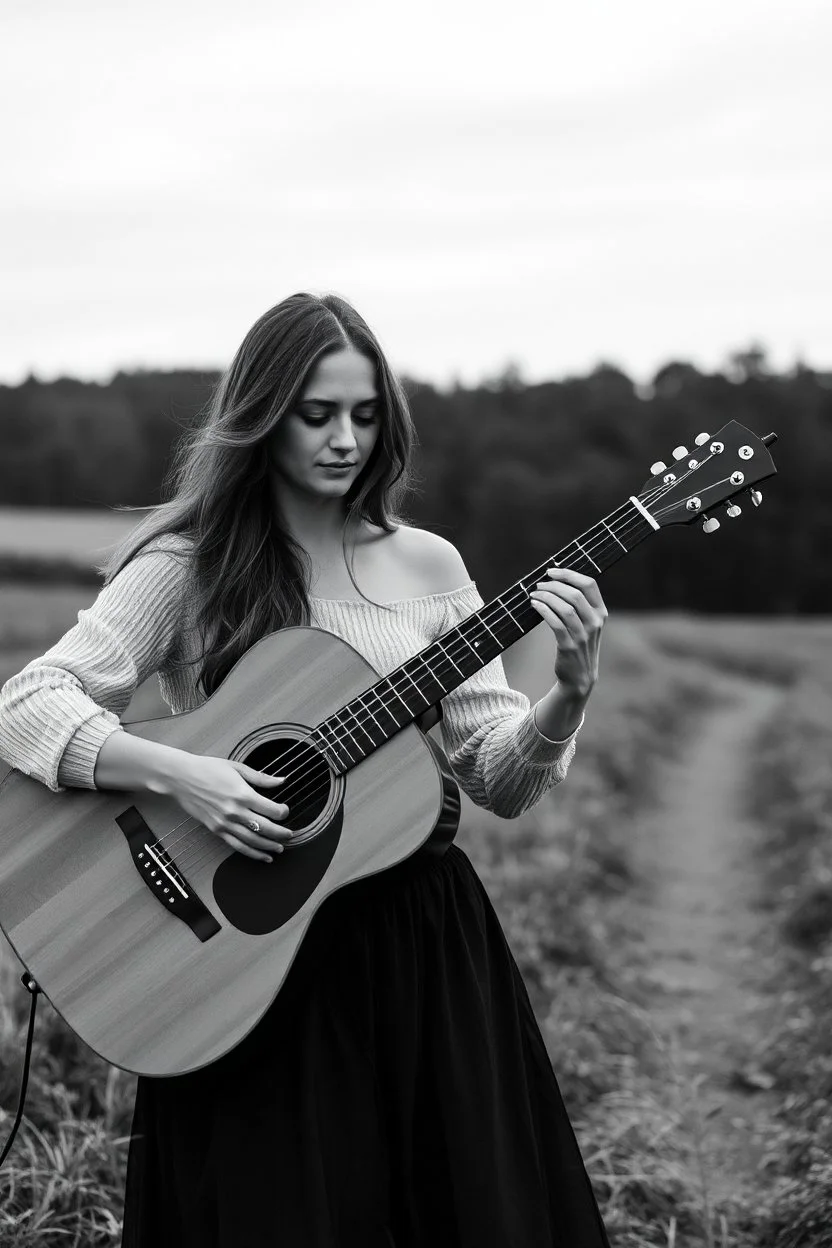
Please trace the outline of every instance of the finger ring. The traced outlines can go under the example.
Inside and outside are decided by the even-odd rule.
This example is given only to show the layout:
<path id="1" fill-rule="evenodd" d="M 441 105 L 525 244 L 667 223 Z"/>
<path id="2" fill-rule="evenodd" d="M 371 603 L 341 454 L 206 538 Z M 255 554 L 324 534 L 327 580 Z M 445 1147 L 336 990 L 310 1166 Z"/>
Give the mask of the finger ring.
<path id="1" fill-rule="evenodd" d="M 253 819 L 248 822 L 248 826 L 249 826 L 252 832 L 257 833 L 260 831 L 260 825 L 258 821 Z"/>

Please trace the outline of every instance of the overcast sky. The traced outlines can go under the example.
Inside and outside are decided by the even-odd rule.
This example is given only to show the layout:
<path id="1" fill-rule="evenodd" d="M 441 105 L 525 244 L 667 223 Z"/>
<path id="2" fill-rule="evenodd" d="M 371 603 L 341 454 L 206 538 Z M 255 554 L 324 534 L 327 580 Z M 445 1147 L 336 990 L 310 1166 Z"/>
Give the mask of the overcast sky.
<path id="1" fill-rule="evenodd" d="M 42 0 L 5 18 L 0 55 L 3 150 L 0 381 L 68 374 L 105 379 L 118 367 L 225 366 L 254 319 L 294 290 L 334 290 L 351 300 L 376 330 L 395 368 L 440 384 L 495 375 L 511 358 L 531 380 L 584 372 L 604 358 L 643 382 L 672 357 L 716 368 L 730 351 L 761 340 L 780 369 L 800 356 L 818 368 L 832 368 L 832 252 L 829 223 L 832 219 L 832 7 L 824 0 L 584 0 L 580 3 L 386 2 L 307 0 L 293 6 L 274 0 L 145 1 L 134 6 Z"/>

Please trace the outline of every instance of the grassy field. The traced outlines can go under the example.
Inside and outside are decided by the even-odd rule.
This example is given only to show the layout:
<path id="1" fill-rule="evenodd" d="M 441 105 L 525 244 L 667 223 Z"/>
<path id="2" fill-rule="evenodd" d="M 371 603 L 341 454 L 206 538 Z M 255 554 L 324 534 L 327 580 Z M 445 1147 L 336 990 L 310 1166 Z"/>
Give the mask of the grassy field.
<path id="1" fill-rule="evenodd" d="M 828 622 L 722 620 L 615 615 L 605 630 L 602 670 L 568 779 L 523 817 L 505 822 L 466 803 L 458 843 L 468 853 L 488 888 L 524 976 L 616 1248 L 707 1246 L 725 1248 L 822 1248 L 830 1242 L 811 1221 L 832 1209 L 828 1151 L 832 1067 L 827 1052 L 832 896 L 828 770 L 832 690 L 823 672 L 832 630 Z M 665 765 L 684 753 L 725 698 L 727 676 L 776 684 L 778 712 L 758 741 L 747 797 L 759 823 L 758 890 L 782 936 L 781 991 L 789 995 L 791 1025 L 772 1037 L 766 1068 L 782 1089 L 782 1154 L 776 1158 L 779 1183 L 761 1175 L 758 1201 L 715 1211 L 704 1192 L 691 1109 L 669 1077 L 666 1045 L 636 986 L 645 890 L 634 863 L 633 830 L 661 796 Z M 134 1081 L 98 1060 L 41 1002 L 24 1126 L 0 1175 L 0 1243 L 9 1248 L 47 1244 L 116 1245 Z M 94 588 L 0 584 L 0 682 L 55 640 L 94 597 Z M 0 965 L 0 1104 L 6 1111 L 0 1134 L 8 1130 L 15 1104 L 28 1005 L 15 960 L 7 949 Z M 548 688 L 553 654 L 546 629 L 540 628 L 506 656 L 511 682 L 535 698 Z M 126 718 L 141 718 L 164 710 L 153 679 L 137 692 Z"/>
<path id="2" fill-rule="evenodd" d="M 100 558 L 107 549 L 117 543 L 142 516 L 142 512 L 110 512 L 99 510 L 66 510 L 58 512 L 51 509 L 0 507 L 0 554 L 10 554 L 34 561 L 52 555 L 88 563 Z"/>
<path id="3" fill-rule="evenodd" d="M 142 512 L 112 512 L 77 509 L 57 512 L 53 509 L 0 507 L 0 583 L 15 580 L 26 583 L 73 582 L 94 587 L 98 583 L 93 569 L 142 517 Z"/>

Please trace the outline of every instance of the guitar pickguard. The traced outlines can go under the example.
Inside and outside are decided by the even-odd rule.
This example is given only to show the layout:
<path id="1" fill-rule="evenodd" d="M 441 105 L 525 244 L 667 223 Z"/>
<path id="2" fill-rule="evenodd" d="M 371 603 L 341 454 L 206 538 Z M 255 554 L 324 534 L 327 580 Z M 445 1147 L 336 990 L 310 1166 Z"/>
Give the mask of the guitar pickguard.
<path id="1" fill-rule="evenodd" d="M 343 805 L 341 801 L 325 826 L 317 830 L 314 838 L 295 845 L 287 843 L 285 850 L 269 866 L 239 854 L 233 854 L 218 867 L 213 880 L 214 897 L 223 914 L 235 927 L 249 935 L 260 935 L 276 931 L 296 914 L 323 878 L 337 849 L 343 828 Z M 428 737 L 427 743 L 439 766 L 443 787 L 442 808 L 429 838 L 416 853 L 442 854 L 455 837 L 460 817 L 459 790 L 444 751 Z"/>
<path id="2" fill-rule="evenodd" d="M 240 931 L 250 935 L 261 935 L 276 931 L 294 916 L 315 890 L 328 869 L 339 843 L 343 825 L 343 807 L 340 803 L 333 815 L 311 840 L 294 846 L 287 842 L 283 854 L 277 854 L 270 865 L 234 852 L 218 866 L 213 878 L 214 898 L 225 918 Z"/>

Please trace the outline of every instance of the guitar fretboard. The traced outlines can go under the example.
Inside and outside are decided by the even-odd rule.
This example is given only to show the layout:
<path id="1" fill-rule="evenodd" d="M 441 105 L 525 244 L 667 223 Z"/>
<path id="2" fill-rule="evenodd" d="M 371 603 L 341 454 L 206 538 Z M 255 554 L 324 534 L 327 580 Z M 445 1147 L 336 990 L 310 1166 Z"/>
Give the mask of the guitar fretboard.
<path id="1" fill-rule="evenodd" d="M 529 593 L 546 575 L 546 569 L 554 564 L 593 576 L 613 565 L 658 527 L 637 499 L 631 499 L 451 629 L 317 726 L 311 737 L 337 773 L 345 773 L 540 623 L 542 618 L 530 604 Z"/>

